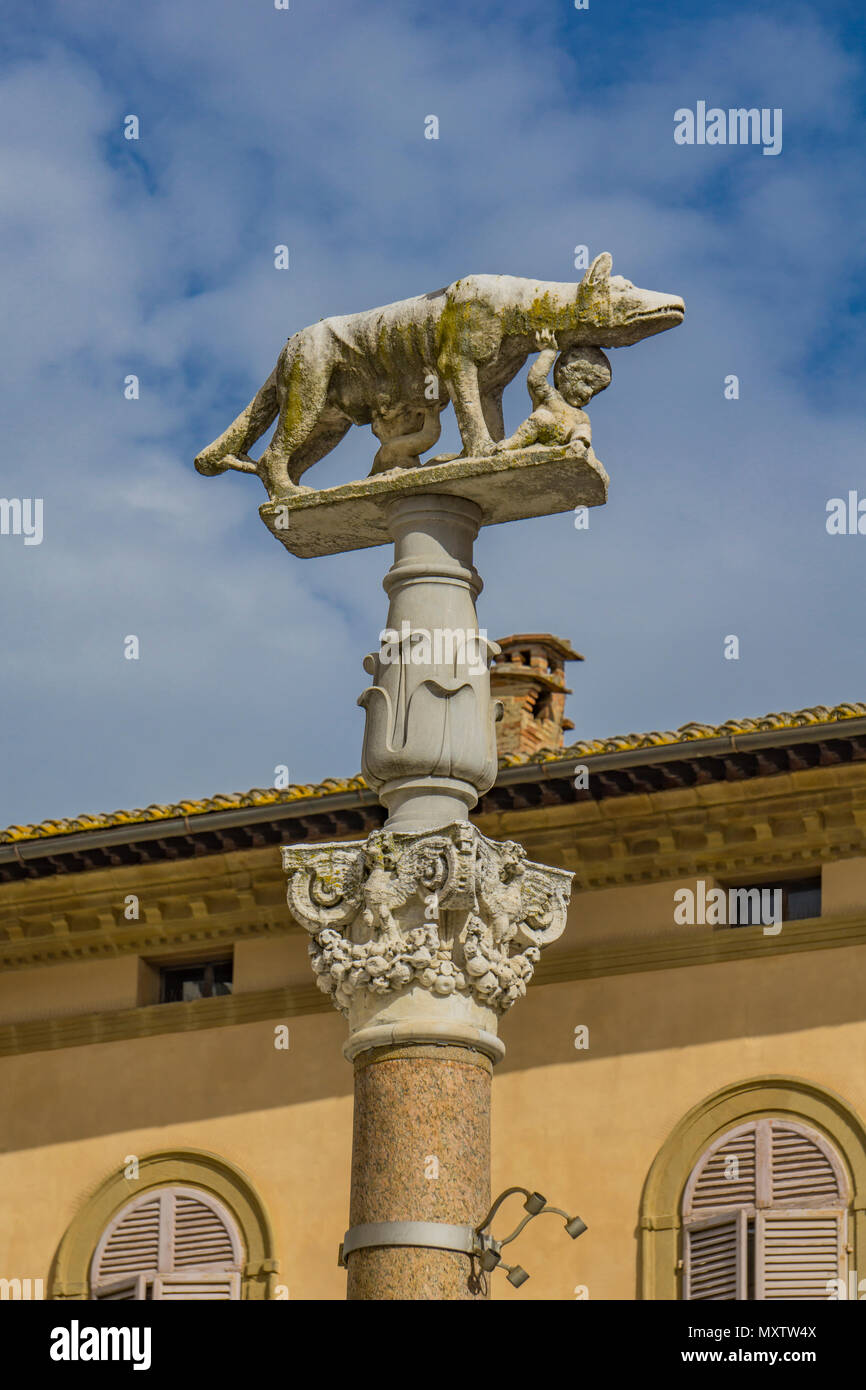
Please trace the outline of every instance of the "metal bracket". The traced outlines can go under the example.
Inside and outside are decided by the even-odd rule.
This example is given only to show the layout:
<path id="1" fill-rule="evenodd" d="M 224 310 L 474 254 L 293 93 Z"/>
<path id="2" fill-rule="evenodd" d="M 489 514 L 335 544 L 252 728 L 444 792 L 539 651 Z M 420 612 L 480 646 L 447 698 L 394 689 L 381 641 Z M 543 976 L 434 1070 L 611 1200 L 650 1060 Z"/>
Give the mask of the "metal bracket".
<path id="1" fill-rule="evenodd" d="M 346 1257 L 358 1250 L 377 1247 L 406 1246 L 439 1249 L 478 1256 L 488 1249 L 498 1250 L 500 1244 L 484 1232 L 480 1234 L 471 1225 L 457 1225 L 439 1222 L 409 1221 L 392 1221 L 361 1224 L 348 1229 L 338 1253 L 338 1264 L 346 1269 Z"/>

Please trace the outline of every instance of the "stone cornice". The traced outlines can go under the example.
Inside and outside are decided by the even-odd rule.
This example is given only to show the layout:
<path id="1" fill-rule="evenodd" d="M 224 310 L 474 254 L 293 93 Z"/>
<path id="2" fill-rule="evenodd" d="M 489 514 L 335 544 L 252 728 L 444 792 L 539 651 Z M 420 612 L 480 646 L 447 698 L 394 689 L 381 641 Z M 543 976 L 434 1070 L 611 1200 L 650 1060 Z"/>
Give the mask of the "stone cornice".
<path id="1" fill-rule="evenodd" d="M 484 835 L 521 841 L 531 858 L 554 863 L 575 873 L 575 892 L 690 878 L 744 879 L 814 870 L 823 862 L 866 854 L 866 763 L 850 763 L 737 782 L 718 782 L 595 801 L 549 802 L 481 814 L 474 821 Z M 285 888 L 273 848 L 229 854 L 66 876 L 53 876 L 7 884 L 0 893 L 0 970 L 129 955 L 178 954 L 256 936 L 279 936 L 298 932 L 285 905 Z M 127 922 L 123 914 L 124 896 L 130 892 L 141 896 L 141 921 Z"/>
<path id="2" fill-rule="evenodd" d="M 0 970 L 5 971 L 102 959 L 126 955 L 157 956 L 173 954 L 180 956 L 210 946 L 216 951 L 229 948 L 238 940 L 266 936 L 284 936 L 298 931 L 283 909 L 276 913 L 273 909 L 242 913 L 227 913 L 220 916 L 207 914 L 198 919 L 181 918 L 158 923 L 143 921 L 119 926 L 114 924 L 74 935 L 62 930 L 43 936 L 19 936 L 0 942 Z M 6 922 L 0 924 L 8 930 Z"/>
<path id="3" fill-rule="evenodd" d="M 266 850 L 231 854 L 203 861 L 189 860 L 130 866 L 83 875 L 42 877 L 7 884 L 0 892 L 0 969 L 13 969 L 133 954 L 155 956 L 230 945 L 248 936 L 281 935 L 293 929 L 285 905 L 285 886 L 276 856 Z M 137 912 L 137 919 L 127 920 L 126 912 Z"/>
<path id="4" fill-rule="evenodd" d="M 728 961 L 866 945 L 866 913 L 785 923 L 777 936 L 765 936 L 761 927 L 725 928 L 685 927 L 661 937 L 590 943 L 558 956 L 541 960 L 530 988 L 615 975 L 707 965 Z M 323 1012 L 332 1013 L 330 1002 L 313 984 L 192 1002 L 30 1020 L 0 1026 L 0 1056 L 73 1047 L 260 1022 Z"/>
<path id="5" fill-rule="evenodd" d="M 508 835 L 520 840 L 533 857 L 542 853 L 575 873 L 574 892 L 695 877 L 757 876 L 818 866 L 824 861 L 866 854 L 866 763 L 816 769 L 731 784 L 726 782 L 653 792 L 599 802 L 587 799 L 576 804 L 479 816 L 478 824 L 486 835 Z"/>

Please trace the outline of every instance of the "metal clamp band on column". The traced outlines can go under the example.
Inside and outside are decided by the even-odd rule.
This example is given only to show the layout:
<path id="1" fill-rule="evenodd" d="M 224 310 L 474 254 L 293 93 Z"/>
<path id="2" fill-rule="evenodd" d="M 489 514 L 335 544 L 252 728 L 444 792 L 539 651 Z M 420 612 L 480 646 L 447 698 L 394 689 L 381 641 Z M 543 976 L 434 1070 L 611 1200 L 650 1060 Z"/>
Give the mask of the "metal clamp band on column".
<path id="1" fill-rule="evenodd" d="M 421 1247 L 446 1250 L 471 1255 L 480 1255 L 485 1249 L 498 1246 L 487 1234 L 479 1234 L 473 1226 L 435 1222 L 411 1221 L 392 1221 L 361 1224 L 348 1229 L 339 1250 L 338 1264 L 346 1268 L 346 1257 L 357 1250 L 377 1247 L 400 1246 Z"/>

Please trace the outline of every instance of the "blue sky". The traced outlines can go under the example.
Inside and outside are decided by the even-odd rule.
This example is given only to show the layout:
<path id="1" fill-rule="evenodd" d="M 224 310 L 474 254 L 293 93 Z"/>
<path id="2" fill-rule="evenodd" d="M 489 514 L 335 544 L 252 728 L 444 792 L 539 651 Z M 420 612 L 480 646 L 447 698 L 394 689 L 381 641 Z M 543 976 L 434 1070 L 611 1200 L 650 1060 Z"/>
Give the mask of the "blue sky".
<path id="1" fill-rule="evenodd" d="M 478 613 L 490 636 L 547 629 L 570 639 L 588 660 L 572 672 L 574 737 L 593 737 L 866 698 L 863 621 L 866 536 L 828 536 L 826 501 L 866 487 L 864 460 L 864 22 L 856 4 L 643 3 L 426 5 L 257 0 L 65 0 L 5 18 L 0 73 L 0 282 L 3 310 L 0 496 L 44 499 L 44 543 L 0 535 L 0 638 L 3 650 L 0 825 L 270 785 L 279 763 L 302 783 L 358 771 L 364 657 L 385 621 L 385 548 L 311 561 L 291 558 L 259 522 L 260 482 L 240 475 L 200 478 L 191 460 L 255 394 L 289 334 L 326 314 L 350 312 L 436 288 L 472 271 L 574 280 L 573 247 L 613 253 L 615 274 L 686 298 L 687 320 L 678 330 L 613 353 L 614 385 L 591 406 L 594 445 L 612 477 L 610 500 L 579 533 L 569 514 L 484 529 L 475 559 L 486 582 Z M 697 104 L 783 109 L 783 148 L 676 146 L 673 112 Z M 376 440 L 357 429 L 304 480 L 324 487 L 368 472 Z M 507 394 L 509 429 L 528 412 L 521 380 Z M 290 271 L 274 270 L 273 247 L 290 246 Z M 140 140 L 123 140 L 124 116 L 140 117 Z M 440 140 L 424 140 L 424 116 L 439 116 Z M 123 659 L 126 635 L 140 637 L 140 660 Z M 740 660 L 723 659 L 726 635 L 740 637 Z M 724 400 L 724 377 L 739 376 L 740 400 Z M 140 400 L 122 395 L 128 373 L 140 376 Z"/>

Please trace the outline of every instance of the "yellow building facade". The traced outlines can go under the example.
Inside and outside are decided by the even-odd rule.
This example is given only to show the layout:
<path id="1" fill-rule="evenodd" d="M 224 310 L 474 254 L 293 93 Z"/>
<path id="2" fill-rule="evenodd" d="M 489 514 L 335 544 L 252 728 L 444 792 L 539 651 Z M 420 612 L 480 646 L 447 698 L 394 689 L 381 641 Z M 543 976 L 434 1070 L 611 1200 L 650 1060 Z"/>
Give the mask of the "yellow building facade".
<path id="1" fill-rule="evenodd" d="M 527 996 L 502 1021 L 506 1058 L 494 1069 L 492 1193 L 519 1182 L 583 1217 L 589 1230 L 573 1245 L 555 1223 L 534 1222 L 513 1249 L 532 1279 L 518 1292 L 495 1273 L 490 1293 L 500 1299 L 827 1298 L 832 1280 L 866 1275 L 866 709 L 863 704 L 505 755 L 497 781 L 472 817 L 485 836 L 521 841 L 531 858 L 575 872 L 568 930 L 544 955 Z M 313 983 L 304 934 L 287 912 L 278 845 L 359 837 L 383 822 L 384 812 L 360 778 L 10 830 L 0 834 L 0 1271 L 7 1297 L 40 1286 L 47 1299 L 202 1297 L 342 1299 L 346 1282 L 336 1254 L 347 1223 L 352 1127 L 352 1067 L 341 1054 L 346 1025 Z M 761 917 L 764 900 L 782 911 Z"/>

